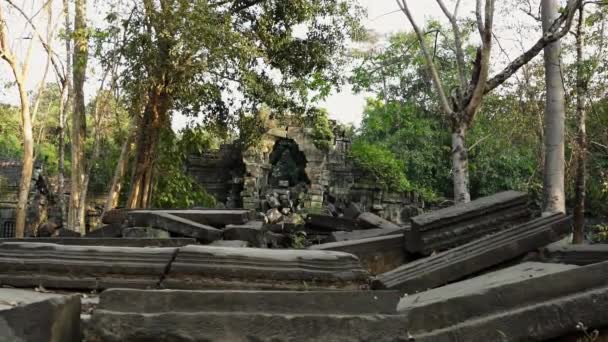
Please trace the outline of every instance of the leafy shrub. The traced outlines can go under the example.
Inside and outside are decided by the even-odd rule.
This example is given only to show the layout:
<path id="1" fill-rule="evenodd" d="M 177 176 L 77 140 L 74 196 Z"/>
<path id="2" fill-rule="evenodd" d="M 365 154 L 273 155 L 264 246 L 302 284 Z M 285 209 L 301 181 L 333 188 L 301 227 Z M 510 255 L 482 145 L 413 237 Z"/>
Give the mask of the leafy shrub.
<path id="1" fill-rule="evenodd" d="M 379 145 L 367 143 L 361 141 L 357 141 L 353 143 L 350 153 L 350 156 L 356 165 L 373 175 L 380 184 L 387 190 L 402 192 L 411 190 L 411 186 L 404 172 L 404 167 L 402 162 L 395 157 L 391 151 Z"/>

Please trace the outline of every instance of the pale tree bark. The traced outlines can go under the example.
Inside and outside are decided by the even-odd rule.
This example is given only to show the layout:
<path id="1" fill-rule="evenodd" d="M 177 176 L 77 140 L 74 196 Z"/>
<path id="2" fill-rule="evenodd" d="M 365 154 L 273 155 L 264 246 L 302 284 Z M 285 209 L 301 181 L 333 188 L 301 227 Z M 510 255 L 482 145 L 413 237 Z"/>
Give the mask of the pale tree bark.
<path id="1" fill-rule="evenodd" d="M 583 242 L 584 238 L 584 233 L 585 219 L 584 214 L 585 210 L 586 182 L 587 170 L 586 172 L 587 156 L 586 125 L 585 94 L 586 92 L 586 84 L 583 65 L 583 51 L 585 43 L 584 36 L 584 10 L 582 6 L 579 9 L 579 14 L 576 32 L 576 52 L 577 57 L 576 61 L 577 65 L 576 74 L 577 93 L 576 96 L 576 118 L 577 124 L 576 151 L 576 165 L 575 196 L 573 239 L 573 244 L 579 244 Z"/>
<path id="2" fill-rule="evenodd" d="M 84 94 L 84 85 L 86 77 L 86 71 L 88 59 L 88 37 L 86 19 L 86 0 L 75 0 L 74 38 L 73 69 L 74 105 L 72 116 L 71 139 L 71 187 L 68 220 L 68 227 L 75 231 L 85 233 L 85 219 L 81 202 L 81 197 L 83 193 L 84 179 L 84 147 L 86 136 L 86 112 Z"/>
<path id="3" fill-rule="evenodd" d="M 62 91 L 60 108 L 59 113 L 59 150 L 58 173 L 58 187 L 57 191 L 59 199 L 59 203 L 61 214 L 61 226 L 65 227 L 66 224 L 67 212 L 65 197 L 65 143 L 66 134 L 65 129 L 72 96 L 72 84 L 70 80 L 72 73 L 72 66 L 71 29 L 69 5 L 69 0 L 63 0 L 64 23 L 65 35 L 66 70 L 62 85 Z"/>
<path id="4" fill-rule="evenodd" d="M 541 38 L 528 50 L 508 64 L 503 70 L 489 79 L 490 55 L 491 51 L 494 9 L 494 0 L 476 0 L 476 18 L 477 26 L 481 39 L 481 45 L 478 49 L 476 59 L 469 83 L 466 84 L 464 73 L 464 58 L 461 34 L 456 17 L 459 1 L 457 1 L 454 13 L 450 13 L 442 0 L 436 0 L 443 12 L 450 22 L 454 36 L 457 67 L 460 82 L 460 86 L 449 100 L 444 89 L 436 66 L 426 44 L 422 30 L 417 26 L 409 9 L 406 0 L 395 0 L 408 19 L 417 36 L 438 97 L 440 107 L 451 124 L 452 142 L 452 168 L 454 192 L 454 202 L 459 203 L 470 202 L 468 162 L 466 139 L 466 132 L 471 126 L 476 113 L 481 105 L 483 96 L 505 82 L 511 76 L 538 54 L 547 45 L 560 39 L 569 31 L 574 14 L 582 0 L 569 0 L 567 7 L 560 16 L 555 16 Z"/>
<path id="5" fill-rule="evenodd" d="M 0 3 L 0 58 L 6 61 L 11 69 L 14 76 L 20 98 L 21 114 L 21 127 L 23 138 L 22 170 L 19 185 L 18 199 L 16 213 L 16 237 L 20 238 L 24 237 L 28 199 L 30 190 L 33 170 L 33 148 L 34 146 L 32 121 L 30 111 L 28 94 L 26 88 L 26 80 L 33 39 L 30 43 L 23 63 L 20 67 L 16 57 L 11 50 L 5 22 L 3 6 Z"/>
<path id="6" fill-rule="evenodd" d="M 558 40 L 544 47 L 545 77 L 546 87 L 545 126 L 545 161 L 543 185 L 543 211 L 547 213 L 566 212 L 565 205 L 564 177 L 565 163 L 565 100 L 560 61 L 561 45 Z M 543 31 L 549 30 L 551 25 L 559 16 L 559 0 L 541 0 L 541 9 Z"/>
<path id="7" fill-rule="evenodd" d="M 120 193 L 122 186 L 122 181 L 125 175 L 127 168 L 129 159 L 129 155 L 133 141 L 134 133 L 133 135 L 134 125 L 132 120 L 128 128 L 127 135 L 122 147 L 118 162 L 114 172 L 113 178 L 109 189 L 102 216 L 110 210 L 118 206 Z"/>

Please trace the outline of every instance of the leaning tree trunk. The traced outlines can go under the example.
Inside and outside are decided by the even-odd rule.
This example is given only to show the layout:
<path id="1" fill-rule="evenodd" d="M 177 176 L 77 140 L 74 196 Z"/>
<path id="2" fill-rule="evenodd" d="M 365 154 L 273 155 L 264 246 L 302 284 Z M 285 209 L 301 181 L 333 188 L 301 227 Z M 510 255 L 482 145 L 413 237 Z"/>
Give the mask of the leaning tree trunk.
<path id="1" fill-rule="evenodd" d="M 20 96 L 21 106 L 21 114 L 23 141 L 22 171 L 20 180 L 16 216 L 16 229 L 15 234 L 17 238 L 23 238 L 25 232 L 27 207 L 28 205 L 28 197 L 30 192 L 33 169 L 34 156 L 33 151 L 34 142 L 33 137 L 33 130 L 29 106 L 28 96 L 25 87 L 25 82 L 14 69 Z"/>
<path id="2" fill-rule="evenodd" d="M 121 152 L 113 177 L 108 193 L 103 212 L 104 214 L 110 210 L 118 206 L 119 201 L 119 197 L 122 186 L 122 180 L 126 172 L 129 160 L 128 156 L 130 151 L 133 140 L 132 123 L 128 129 L 127 137 L 122 146 Z"/>
<path id="3" fill-rule="evenodd" d="M 58 188 L 57 190 L 61 215 L 60 222 L 61 226 L 65 228 L 67 216 L 67 210 L 65 200 L 65 143 L 66 134 L 65 129 L 68 110 L 72 97 L 72 85 L 70 79 L 72 72 L 72 61 L 71 57 L 72 53 L 71 44 L 71 28 L 70 21 L 69 0 L 63 0 L 65 39 L 66 61 L 66 71 L 64 80 L 62 86 L 61 106 L 59 113 L 59 150 L 58 173 Z"/>
<path id="4" fill-rule="evenodd" d="M 88 44 L 86 20 L 86 0 L 76 0 L 75 5 L 74 50 L 73 76 L 74 92 L 74 109 L 72 115 L 71 139 L 72 155 L 71 166 L 72 164 L 71 186 L 69 220 L 69 227 L 78 232 L 84 233 L 85 225 L 85 218 L 82 214 L 81 203 L 84 181 L 84 151 L 86 135 L 86 111 L 84 95 L 84 87 L 88 57 Z"/>
<path id="5" fill-rule="evenodd" d="M 469 184 L 468 152 L 466 145 L 466 125 L 463 123 L 454 123 L 452 130 L 452 161 L 453 181 L 454 201 L 457 203 L 466 203 L 470 201 Z"/>
<path id="6" fill-rule="evenodd" d="M 584 21 L 584 12 L 581 4 L 579 11 L 579 15 L 576 36 L 577 66 L 576 74 L 577 82 L 576 113 L 577 125 L 576 150 L 576 163 L 577 167 L 576 171 L 575 190 L 574 225 L 573 234 L 573 243 L 578 244 L 582 243 L 584 239 L 584 231 L 585 219 L 584 215 L 585 209 L 586 187 L 586 165 L 587 161 L 586 118 L 585 103 L 584 99 L 586 84 L 584 72 L 583 61 L 584 33 L 583 25 Z"/>
<path id="7" fill-rule="evenodd" d="M 145 208 L 149 206 L 149 196 L 152 184 L 152 171 L 154 164 L 161 130 L 167 122 L 168 102 L 168 95 L 162 91 L 154 90 L 149 93 L 149 99 L 145 109 L 138 129 L 136 154 L 134 167 L 131 182 L 131 188 L 127 204 L 127 208 Z"/>
<path id="8" fill-rule="evenodd" d="M 559 39 L 544 48 L 545 75 L 546 85 L 545 130 L 545 158 L 543 190 L 543 211 L 547 213 L 561 212 L 565 213 L 565 200 L 564 179 L 565 157 L 564 147 L 565 129 L 565 107 L 564 88 L 561 75 L 560 60 L 561 45 Z M 542 0 L 541 4 L 542 10 L 542 22 L 543 30 L 548 31 L 555 19 L 559 17 L 559 0 Z"/>

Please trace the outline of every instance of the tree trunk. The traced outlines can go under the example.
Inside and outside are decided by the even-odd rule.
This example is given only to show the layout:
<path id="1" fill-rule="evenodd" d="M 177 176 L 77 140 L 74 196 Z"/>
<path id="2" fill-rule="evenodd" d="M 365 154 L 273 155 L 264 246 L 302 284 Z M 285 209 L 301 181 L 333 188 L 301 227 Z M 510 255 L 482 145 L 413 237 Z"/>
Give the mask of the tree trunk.
<path id="1" fill-rule="evenodd" d="M 584 21 L 584 12 L 582 6 L 579 9 L 579 15 L 576 34 L 577 68 L 576 72 L 577 84 L 576 110 L 577 128 L 576 146 L 575 150 L 576 154 L 576 163 L 577 167 L 576 171 L 575 192 L 574 222 L 573 237 L 573 243 L 578 244 L 582 243 L 584 239 L 584 231 L 585 219 L 584 215 L 585 209 L 586 185 L 587 142 L 586 139 L 586 116 L 584 95 L 586 95 L 586 84 L 583 65 L 584 31 L 583 27 Z"/>
<path id="2" fill-rule="evenodd" d="M 21 104 L 21 115 L 23 139 L 22 171 L 19 186 L 18 200 L 16 214 L 16 229 L 15 234 L 17 238 L 23 238 L 25 231 L 27 209 L 33 171 L 33 155 L 34 145 L 32 128 L 32 124 L 29 106 L 29 102 L 24 80 L 19 75 L 15 68 L 14 72 L 17 82 Z"/>
<path id="3" fill-rule="evenodd" d="M 149 92 L 149 99 L 146 105 L 138 130 L 136 156 L 131 183 L 131 188 L 127 204 L 127 208 L 146 208 L 149 204 L 149 196 L 152 184 L 152 170 L 156 156 L 156 152 L 161 130 L 167 122 L 167 114 L 169 106 L 168 95 L 164 92 L 155 89 Z"/>
<path id="4" fill-rule="evenodd" d="M 469 184 L 468 155 L 465 138 L 466 136 L 466 125 L 463 123 L 454 123 L 452 131 L 452 161 L 453 181 L 454 201 L 457 203 L 466 203 L 470 201 Z"/>
<path id="5" fill-rule="evenodd" d="M 564 88 L 561 75 L 560 60 L 561 44 L 558 40 L 544 47 L 545 78 L 546 82 L 545 135 L 545 158 L 543 190 L 544 197 L 543 204 L 543 211 L 547 213 L 566 212 L 565 207 L 564 175 L 565 163 L 564 141 L 565 107 Z M 541 4 L 542 10 L 542 22 L 543 30 L 547 31 L 559 14 L 559 0 L 542 0 Z"/>
<path id="6" fill-rule="evenodd" d="M 75 4 L 74 45 L 74 58 L 73 73 L 74 95 L 74 109 L 72 115 L 72 137 L 71 141 L 72 147 L 72 158 L 71 163 L 72 167 L 70 203 L 69 222 L 69 227 L 78 232 L 84 233 L 85 225 L 85 218 L 82 214 L 81 201 L 84 183 L 84 151 L 86 135 L 86 112 L 84 94 L 84 86 L 86 75 L 86 70 L 88 59 L 88 44 L 86 20 L 86 0 L 76 0 Z"/>
<path id="7" fill-rule="evenodd" d="M 63 0 L 63 5 L 65 33 L 66 67 L 64 82 L 62 86 L 61 106 L 59 114 L 59 150 L 58 173 L 58 191 L 60 211 L 61 212 L 60 223 L 62 227 L 66 226 L 67 211 L 65 199 L 65 141 L 66 133 L 65 135 L 66 120 L 72 97 L 72 86 L 70 80 L 72 74 L 71 45 L 71 32 L 69 6 L 68 0 Z"/>
<path id="8" fill-rule="evenodd" d="M 129 160 L 128 156 L 130 151 L 134 135 L 132 131 L 133 124 L 132 123 L 128 129 L 127 137 L 125 141 L 122 146 L 121 152 L 108 193 L 103 212 L 104 213 L 118 206 L 119 201 L 119 197 L 122 185 L 122 180 L 126 172 Z"/>

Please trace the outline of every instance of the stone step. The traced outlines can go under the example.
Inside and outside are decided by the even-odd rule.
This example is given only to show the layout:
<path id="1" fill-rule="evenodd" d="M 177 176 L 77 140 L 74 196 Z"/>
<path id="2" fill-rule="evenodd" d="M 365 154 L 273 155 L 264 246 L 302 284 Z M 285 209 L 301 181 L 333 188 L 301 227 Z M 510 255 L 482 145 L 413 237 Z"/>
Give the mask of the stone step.
<path id="1" fill-rule="evenodd" d="M 350 241 L 333 242 L 310 246 L 309 249 L 314 250 L 326 250 L 346 252 L 354 255 L 358 257 L 362 264 L 371 274 L 375 275 L 387 272 L 405 263 L 409 257 L 405 250 L 403 234 L 390 235 L 361 239 Z"/>
<path id="2" fill-rule="evenodd" d="M 22 341 L 26 342 L 33 341 L 81 341 L 80 316 L 81 305 L 79 295 L 63 295 L 5 288 L 0 288 L 0 341 Z"/>
<path id="3" fill-rule="evenodd" d="M 533 220 L 521 225 L 484 237 L 463 245 L 404 265 L 376 277 L 373 283 L 373 288 L 399 289 L 409 294 L 437 287 L 466 277 L 488 268 L 510 260 L 558 240 L 564 235 L 570 232 L 571 218 L 562 214 L 555 214 L 550 216 Z"/>
<path id="4" fill-rule="evenodd" d="M 358 259 L 353 255 L 340 252 L 304 250 L 284 250 L 249 248 L 235 248 L 191 245 L 180 248 L 179 252 L 172 264 L 169 272 L 162 284 L 165 288 L 182 289 L 215 289 L 219 288 L 234 289 L 295 289 L 320 288 L 357 289 L 368 286 L 368 280 L 369 273 L 363 269 Z"/>
<path id="5" fill-rule="evenodd" d="M 396 308 L 401 295 L 396 291 L 231 291 L 227 290 L 205 291 L 167 290 L 109 289 L 100 294 L 100 303 L 96 309 L 119 312 L 155 313 L 162 312 L 184 312 L 192 313 L 201 312 L 254 313 L 258 312 L 271 313 L 298 314 L 396 314 Z"/>
<path id="6" fill-rule="evenodd" d="M 460 204 L 427 213 L 411 218 L 412 225 L 406 234 L 406 249 L 412 253 L 421 253 L 427 255 L 461 245 L 481 237 L 523 222 L 531 217 L 527 206 L 528 198 L 526 193 L 511 191 L 506 191 L 491 196 L 483 197 L 468 203 Z"/>
<path id="7" fill-rule="evenodd" d="M 542 259 L 551 262 L 579 265 L 587 265 L 601 262 L 608 261 L 608 244 L 579 245 L 565 244 L 561 242 L 558 242 L 547 246 L 541 251 Z"/>
<path id="8" fill-rule="evenodd" d="M 18 239 L 16 238 L 0 239 L 0 243 L 8 242 L 27 243 L 48 243 L 64 245 L 95 246 L 124 247 L 178 247 L 192 244 L 196 244 L 196 240 L 191 238 L 173 238 L 165 239 L 143 238 L 91 238 L 87 237 L 79 238 L 54 238 L 30 238 Z"/>

